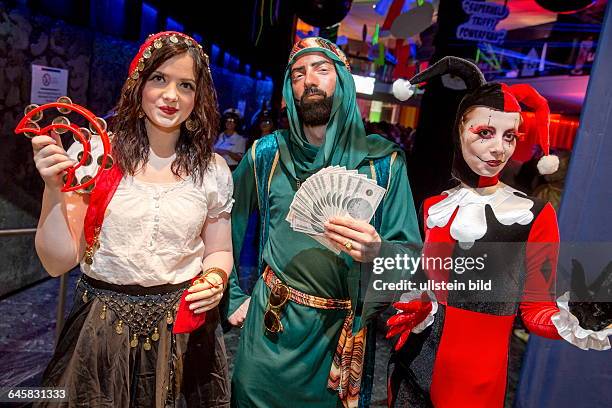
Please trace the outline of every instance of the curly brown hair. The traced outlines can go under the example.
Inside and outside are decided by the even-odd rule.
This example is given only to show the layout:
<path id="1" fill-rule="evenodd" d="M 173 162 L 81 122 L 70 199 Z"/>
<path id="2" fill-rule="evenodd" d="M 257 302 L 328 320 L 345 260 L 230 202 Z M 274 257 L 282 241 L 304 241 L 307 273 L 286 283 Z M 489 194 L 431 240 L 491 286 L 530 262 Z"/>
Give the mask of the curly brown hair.
<path id="1" fill-rule="evenodd" d="M 115 110 L 116 116 L 113 121 L 114 136 L 112 142 L 113 157 L 124 173 L 134 175 L 138 169 L 148 161 L 149 153 L 149 143 L 145 127 L 144 118 L 139 117 L 141 110 L 143 88 L 150 75 L 164 62 L 175 56 L 187 53 L 193 58 L 196 84 L 194 107 L 189 119 L 195 122 L 195 130 L 191 131 L 186 128 L 185 123 L 181 123 L 180 134 L 175 148 L 176 158 L 171 166 L 172 173 L 178 177 L 191 176 L 195 182 L 202 183 L 206 171 L 213 156 L 213 146 L 219 124 L 219 118 L 217 98 L 207 60 L 198 48 L 180 41 L 176 43 L 165 41 L 162 47 L 154 50 L 137 79 L 128 78 L 123 87 L 120 100 Z"/>

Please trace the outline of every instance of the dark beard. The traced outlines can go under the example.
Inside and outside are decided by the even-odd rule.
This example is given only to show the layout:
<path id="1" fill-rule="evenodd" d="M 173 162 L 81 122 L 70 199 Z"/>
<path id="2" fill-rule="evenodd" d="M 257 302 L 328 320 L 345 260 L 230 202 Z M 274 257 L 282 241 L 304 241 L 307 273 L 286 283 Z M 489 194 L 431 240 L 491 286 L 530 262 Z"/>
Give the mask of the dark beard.
<path id="1" fill-rule="evenodd" d="M 309 127 L 326 125 L 330 119 L 333 101 L 333 97 L 327 97 L 326 93 L 316 88 L 312 87 L 305 90 L 305 91 L 297 105 L 297 112 L 300 119 L 304 125 Z M 305 100 L 305 98 L 310 95 L 320 95 L 324 97 L 323 99 L 312 101 Z"/>

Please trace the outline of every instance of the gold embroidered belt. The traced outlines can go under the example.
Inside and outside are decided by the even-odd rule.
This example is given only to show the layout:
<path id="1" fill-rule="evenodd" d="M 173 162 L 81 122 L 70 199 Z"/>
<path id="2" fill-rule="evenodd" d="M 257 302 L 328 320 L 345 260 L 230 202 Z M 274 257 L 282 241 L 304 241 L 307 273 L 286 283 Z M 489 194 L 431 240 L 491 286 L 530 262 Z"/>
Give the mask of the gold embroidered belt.
<path id="1" fill-rule="evenodd" d="M 329 310 L 333 309 L 347 310 L 337 347 L 333 359 L 328 379 L 328 388 L 337 391 L 344 407 L 353 408 L 358 406 L 366 339 L 366 328 L 361 329 L 358 333 L 353 334 L 353 323 L 354 317 L 350 300 L 324 298 L 304 293 L 286 285 L 290 293 L 289 299 L 298 304 L 319 309 Z M 283 283 L 274 273 L 268 265 L 263 274 L 263 280 L 272 291 L 278 283 Z"/>

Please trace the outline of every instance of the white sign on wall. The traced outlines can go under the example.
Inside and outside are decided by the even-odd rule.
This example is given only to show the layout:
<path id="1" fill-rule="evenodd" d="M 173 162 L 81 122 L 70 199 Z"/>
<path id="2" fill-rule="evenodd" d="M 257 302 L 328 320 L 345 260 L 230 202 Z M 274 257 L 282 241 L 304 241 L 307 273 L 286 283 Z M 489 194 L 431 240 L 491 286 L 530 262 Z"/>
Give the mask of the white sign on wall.
<path id="1" fill-rule="evenodd" d="M 37 65 L 32 64 L 32 82 L 30 103 L 41 104 L 55 102 L 60 96 L 67 96 L 68 70 Z"/>

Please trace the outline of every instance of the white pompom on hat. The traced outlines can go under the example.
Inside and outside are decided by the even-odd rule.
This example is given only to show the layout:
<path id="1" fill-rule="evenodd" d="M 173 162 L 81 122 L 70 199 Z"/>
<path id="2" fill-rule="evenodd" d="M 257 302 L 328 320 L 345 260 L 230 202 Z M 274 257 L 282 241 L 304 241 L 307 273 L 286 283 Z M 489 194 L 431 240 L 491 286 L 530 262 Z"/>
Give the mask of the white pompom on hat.
<path id="1" fill-rule="evenodd" d="M 501 85 L 505 91 L 509 91 L 515 97 L 517 101 L 522 103 L 534 110 L 536 123 L 536 132 L 538 143 L 542 148 L 545 155 L 538 160 L 537 167 L 540 174 L 545 175 L 555 173 L 559 167 L 559 157 L 550 154 L 550 139 L 549 135 L 550 111 L 547 100 L 541 95 L 531 86 L 527 84 L 517 84 L 509 86 Z"/>
<path id="2" fill-rule="evenodd" d="M 540 158 L 537 164 L 537 168 L 540 174 L 545 175 L 554 173 L 558 170 L 559 166 L 559 160 L 558 156 L 549 154 L 544 156 Z"/>
<path id="3" fill-rule="evenodd" d="M 395 81 L 392 86 L 392 92 L 395 97 L 400 101 L 404 101 L 408 99 L 414 95 L 415 91 L 414 86 L 407 80 L 399 78 Z"/>
<path id="4" fill-rule="evenodd" d="M 426 69 L 418 73 L 409 80 L 399 79 L 394 82 L 392 88 L 392 93 L 398 100 L 403 101 L 407 100 L 415 93 L 417 85 L 427 81 L 432 78 L 448 74 L 458 77 L 463 83 L 461 89 L 474 89 L 487 83 L 484 76 L 478 67 L 469 61 L 461 58 L 448 56 L 441 59 Z"/>

